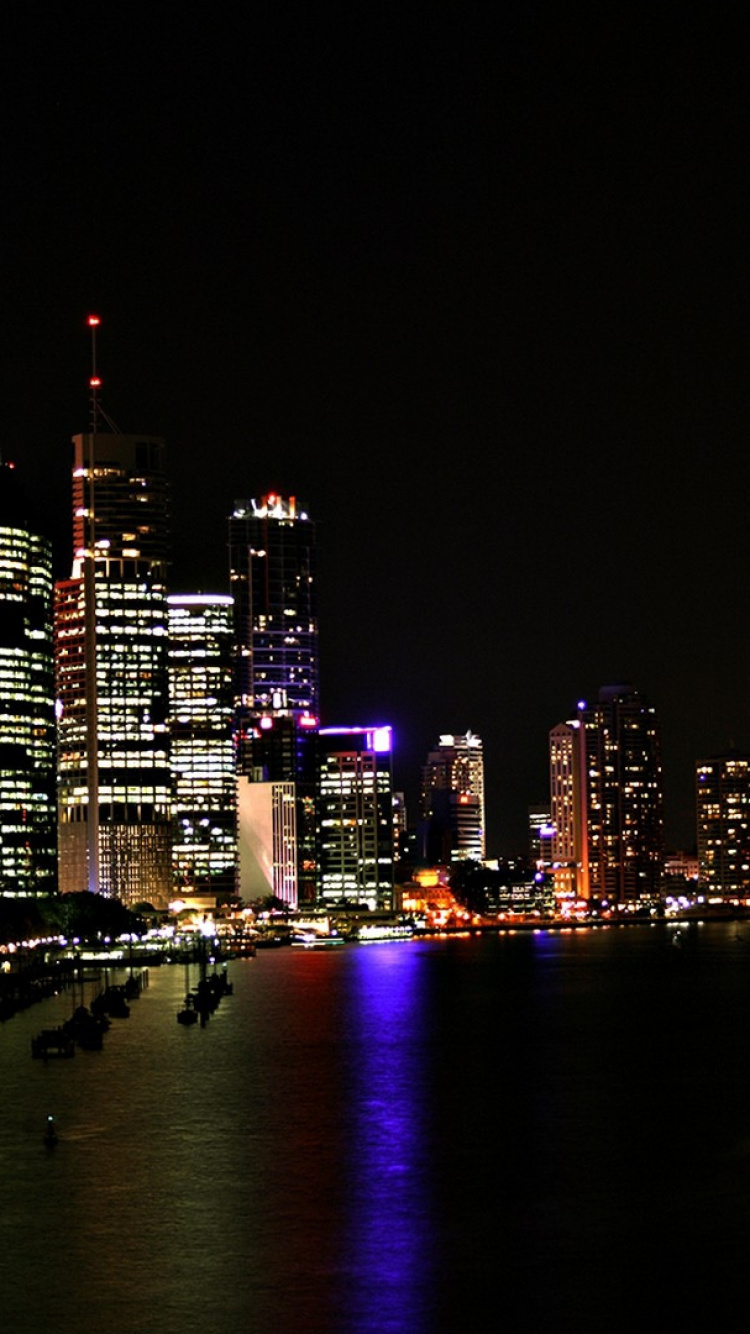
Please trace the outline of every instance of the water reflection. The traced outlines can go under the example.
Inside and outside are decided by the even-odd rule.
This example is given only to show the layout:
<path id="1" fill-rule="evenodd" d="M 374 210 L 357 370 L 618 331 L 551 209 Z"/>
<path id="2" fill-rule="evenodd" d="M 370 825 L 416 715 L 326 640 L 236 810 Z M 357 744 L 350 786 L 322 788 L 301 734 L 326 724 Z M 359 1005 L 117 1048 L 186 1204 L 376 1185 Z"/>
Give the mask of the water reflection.
<path id="1" fill-rule="evenodd" d="M 353 964 L 349 1002 L 356 1058 L 349 1067 L 350 1088 L 347 1101 L 351 1121 L 349 1139 L 351 1190 L 348 1206 L 349 1245 L 351 1250 L 351 1327 L 364 1334 L 408 1331 L 412 1334 L 431 1328 L 434 1254 L 431 1184 L 427 1143 L 429 1125 L 428 1026 L 424 962 L 417 949 L 390 944 L 365 947 L 350 956 Z"/>

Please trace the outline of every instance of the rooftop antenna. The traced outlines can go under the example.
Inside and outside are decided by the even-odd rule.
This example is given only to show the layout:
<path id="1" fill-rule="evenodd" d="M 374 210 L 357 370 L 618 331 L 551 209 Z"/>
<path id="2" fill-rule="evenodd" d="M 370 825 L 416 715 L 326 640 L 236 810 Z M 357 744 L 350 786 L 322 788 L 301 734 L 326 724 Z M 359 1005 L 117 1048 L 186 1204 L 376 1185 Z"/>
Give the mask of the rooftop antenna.
<path id="1" fill-rule="evenodd" d="M 96 360 L 96 334 L 101 322 L 100 317 L 93 314 L 88 316 L 87 322 L 91 333 L 91 374 L 89 379 L 90 399 L 90 431 L 93 436 L 102 420 L 114 434 L 120 434 L 119 429 L 101 406 L 98 392 L 102 385 L 102 380 L 98 374 Z"/>

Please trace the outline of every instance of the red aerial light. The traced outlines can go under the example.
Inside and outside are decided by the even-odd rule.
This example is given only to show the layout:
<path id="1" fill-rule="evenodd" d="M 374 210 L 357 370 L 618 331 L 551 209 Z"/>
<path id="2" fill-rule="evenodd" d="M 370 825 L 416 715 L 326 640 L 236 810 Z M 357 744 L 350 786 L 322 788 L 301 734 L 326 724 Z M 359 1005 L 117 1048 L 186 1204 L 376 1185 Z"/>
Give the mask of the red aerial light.
<path id="1" fill-rule="evenodd" d="M 90 315 L 88 318 L 88 323 L 89 327 L 95 327 L 99 326 L 101 322 L 99 317 L 95 315 Z"/>
<path id="2" fill-rule="evenodd" d="M 90 378 L 89 383 L 90 388 L 96 388 L 101 387 L 102 382 L 99 377 L 94 376 Z"/>

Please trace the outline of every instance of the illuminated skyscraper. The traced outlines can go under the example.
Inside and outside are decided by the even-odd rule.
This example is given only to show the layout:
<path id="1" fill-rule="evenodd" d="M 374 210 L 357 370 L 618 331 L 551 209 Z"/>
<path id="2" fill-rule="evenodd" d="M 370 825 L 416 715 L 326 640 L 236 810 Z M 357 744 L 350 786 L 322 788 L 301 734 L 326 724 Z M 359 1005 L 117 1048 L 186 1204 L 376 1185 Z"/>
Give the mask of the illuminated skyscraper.
<path id="1" fill-rule="evenodd" d="M 366 904 L 372 909 L 392 909 L 393 902 L 394 823 L 390 727 L 369 728 L 344 727 L 321 729 L 318 735 L 318 782 L 317 805 L 318 839 L 318 902 L 325 906 Z"/>
<path id="2" fill-rule="evenodd" d="M 750 755 L 733 752 L 698 763 L 696 772 L 698 865 L 700 886 L 709 895 L 746 897 L 750 892 Z"/>
<path id="3" fill-rule="evenodd" d="M 270 876 L 277 888 L 273 891 L 292 905 L 311 903 L 315 897 L 315 765 L 314 736 L 318 723 L 318 627 L 316 601 L 315 526 L 295 499 L 271 494 L 256 500 L 238 501 L 229 520 L 230 586 L 234 601 L 236 739 L 238 772 L 248 781 L 240 787 L 241 830 L 251 827 L 241 811 L 260 802 L 276 823 L 264 844 L 277 849 L 270 863 L 267 852 L 249 852 L 253 841 L 240 840 L 247 853 L 242 865 L 253 868 L 252 881 L 259 884 Z M 249 782 L 284 786 L 266 794 L 245 791 Z M 289 876 L 289 837 L 294 829 L 296 877 Z M 294 801 L 294 821 L 289 820 L 289 800 Z"/>
<path id="4" fill-rule="evenodd" d="M 577 719 L 557 725 L 550 733 L 550 824 L 552 829 L 551 848 L 552 871 L 555 894 L 560 898 L 589 898 L 589 890 L 585 758 L 580 721 Z"/>
<path id="5" fill-rule="evenodd" d="M 176 888 L 203 890 L 225 899 L 235 893 L 236 853 L 236 783 L 233 728 L 234 706 L 232 674 L 232 599 L 226 595 L 169 595 L 169 673 L 173 835 L 172 854 Z"/>
<path id="6" fill-rule="evenodd" d="M 57 584 L 55 592 L 55 648 L 58 702 L 59 876 L 62 891 L 89 889 L 121 898 L 125 902 L 167 903 L 172 890 L 166 600 L 168 512 L 163 440 L 154 437 L 97 432 L 73 437 L 73 561 L 71 578 Z"/>
<path id="7" fill-rule="evenodd" d="M 52 569 L 51 546 L 30 517 L 28 505 L 11 464 L 0 464 L 0 895 L 34 895 L 56 891 L 55 719 L 52 638 Z"/>
<path id="8" fill-rule="evenodd" d="M 469 731 L 464 735 L 441 735 L 438 748 L 429 753 L 422 772 L 421 809 L 422 853 L 427 860 L 434 863 L 446 863 L 467 860 L 483 860 L 485 856 L 484 783 L 484 758 L 481 738 Z"/>
<path id="9" fill-rule="evenodd" d="M 316 604 L 315 527 L 304 510 L 298 508 L 296 500 L 271 494 L 259 500 L 238 501 L 229 520 L 230 577 L 234 606 L 237 705 L 249 716 L 318 716 L 318 628 Z"/>
<path id="10" fill-rule="evenodd" d="M 660 728 L 653 708 L 642 694 L 628 684 L 602 687 L 594 704 L 579 702 L 576 720 L 558 726 L 550 733 L 551 812 L 555 833 L 553 844 L 556 891 L 619 902 L 648 898 L 660 892 L 663 873 L 663 808 Z"/>

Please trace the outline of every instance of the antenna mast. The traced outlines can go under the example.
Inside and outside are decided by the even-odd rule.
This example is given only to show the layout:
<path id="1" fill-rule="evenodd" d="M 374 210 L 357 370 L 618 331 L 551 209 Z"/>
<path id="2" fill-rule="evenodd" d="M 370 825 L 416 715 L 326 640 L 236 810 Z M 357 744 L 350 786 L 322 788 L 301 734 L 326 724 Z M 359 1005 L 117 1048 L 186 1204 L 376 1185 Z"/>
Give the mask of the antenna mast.
<path id="1" fill-rule="evenodd" d="M 87 322 L 91 331 L 92 367 L 89 383 L 90 395 L 90 428 L 88 443 L 87 529 L 84 546 L 84 620 L 86 725 L 87 843 L 87 886 L 90 892 L 100 893 L 100 869 L 98 739 L 97 649 L 96 642 L 95 519 L 95 500 L 96 432 L 100 411 L 97 392 L 101 385 L 96 369 L 96 332 L 100 324 L 99 316 L 90 315 Z"/>

